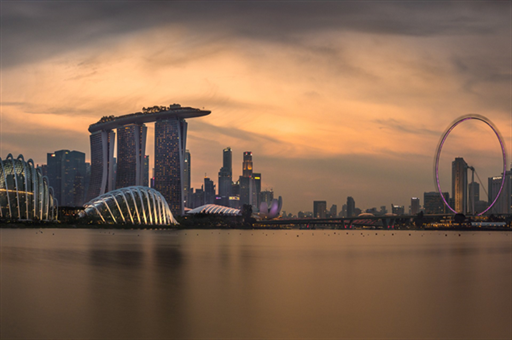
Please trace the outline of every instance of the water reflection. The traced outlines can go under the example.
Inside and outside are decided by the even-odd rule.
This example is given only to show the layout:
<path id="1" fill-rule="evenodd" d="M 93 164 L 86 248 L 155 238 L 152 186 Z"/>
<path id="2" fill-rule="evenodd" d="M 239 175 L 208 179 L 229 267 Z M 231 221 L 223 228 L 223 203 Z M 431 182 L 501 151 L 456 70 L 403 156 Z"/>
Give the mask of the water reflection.
<path id="1" fill-rule="evenodd" d="M 135 231 L 57 230 L 41 234 L 28 230 L 1 230 L 1 338 L 313 338 L 509 338 L 511 314 L 511 237 L 503 233 L 461 233 L 406 232 L 260 231 Z"/>

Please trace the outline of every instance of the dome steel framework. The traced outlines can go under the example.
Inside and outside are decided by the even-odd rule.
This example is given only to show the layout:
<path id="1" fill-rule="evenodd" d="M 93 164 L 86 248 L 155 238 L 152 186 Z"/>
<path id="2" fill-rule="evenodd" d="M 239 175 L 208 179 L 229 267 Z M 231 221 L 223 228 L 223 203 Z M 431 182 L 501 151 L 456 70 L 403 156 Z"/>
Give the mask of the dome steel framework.
<path id="1" fill-rule="evenodd" d="M 42 175 L 40 169 L 36 169 L 32 159 L 25 161 L 23 155 L 19 155 L 16 159 L 10 153 L 5 160 L 0 159 L 0 218 L 23 220 L 55 220 L 58 218 L 57 213 L 58 201 L 54 198 L 53 189 L 49 185 L 47 177 Z"/>
<path id="2" fill-rule="evenodd" d="M 83 215 L 90 217 L 99 217 L 103 223 L 123 223 L 153 225 L 160 225 L 179 224 L 173 216 L 165 199 L 159 192 L 151 188 L 142 186 L 132 186 L 111 191 L 99 196 L 84 204 L 85 209 Z"/>
<path id="3" fill-rule="evenodd" d="M 238 216 L 242 215 L 240 209 L 236 209 L 218 205 L 212 204 L 208 204 L 193 209 L 187 212 L 187 214 L 197 214 L 201 213 L 206 214 L 224 215 L 231 216 Z"/>

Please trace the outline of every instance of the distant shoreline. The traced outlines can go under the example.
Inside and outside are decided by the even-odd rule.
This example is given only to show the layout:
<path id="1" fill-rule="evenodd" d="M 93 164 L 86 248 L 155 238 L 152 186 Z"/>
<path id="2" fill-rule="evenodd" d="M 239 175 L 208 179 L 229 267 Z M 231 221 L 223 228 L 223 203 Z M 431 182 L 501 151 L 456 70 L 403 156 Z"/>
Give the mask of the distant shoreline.
<path id="1" fill-rule="evenodd" d="M 358 228 L 347 229 L 325 228 L 308 229 L 300 228 L 261 227 L 247 227 L 241 226 L 237 227 L 217 226 L 185 227 L 180 225 L 176 226 L 167 225 L 165 226 L 153 225 L 155 226 L 147 225 L 115 224 L 82 224 L 45 222 L 37 223 L 21 223 L 0 223 L 0 229 L 106 229 L 129 230 L 212 230 L 216 229 L 221 230 L 300 230 L 316 230 L 353 231 L 357 230 L 377 232 L 392 231 L 481 231 L 504 231 L 508 232 L 512 230 L 511 228 L 493 227 L 472 227 L 450 228 L 445 227 L 441 228 L 413 228 L 409 229 L 405 228 L 395 229 L 380 229 Z"/>

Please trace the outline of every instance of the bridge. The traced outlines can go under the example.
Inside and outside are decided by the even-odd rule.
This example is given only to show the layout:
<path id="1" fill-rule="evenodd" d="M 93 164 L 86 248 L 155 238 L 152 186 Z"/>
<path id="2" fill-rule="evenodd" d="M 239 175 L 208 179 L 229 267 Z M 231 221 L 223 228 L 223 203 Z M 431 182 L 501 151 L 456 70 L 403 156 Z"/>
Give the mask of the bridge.
<path id="1" fill-rule="evenodd" d="M 449 221 L 464 224 L 473 224 L 478 223 L 482 224 L 482 221 L 478 222 L 474 222 L 476 218 L 480 220 L 484 217 L 476 215 L 469 215 L 437 214 L 428 214 L 422 215 L 369 216 L 346 217 L 326 218 L 280 219 L 272 220 L 261 220 L 252 224 L 255 228 L 274 227 L 298 227 L 302 229 L 317 227 L 326 227 L 336 229 L 349 229 L 365 227 L 379 229 L 394 229 L 399 226 L 407 224 L 409 225 L 414 224 L 417 226 L 422 226 L 426 223 L 433 223 L 441 221 Z M 497 214 L 495 215 L 486 216 L 484 224 L 494 223 L 501 224 L 503 227 L 512 223 L 512 214 Z"/>

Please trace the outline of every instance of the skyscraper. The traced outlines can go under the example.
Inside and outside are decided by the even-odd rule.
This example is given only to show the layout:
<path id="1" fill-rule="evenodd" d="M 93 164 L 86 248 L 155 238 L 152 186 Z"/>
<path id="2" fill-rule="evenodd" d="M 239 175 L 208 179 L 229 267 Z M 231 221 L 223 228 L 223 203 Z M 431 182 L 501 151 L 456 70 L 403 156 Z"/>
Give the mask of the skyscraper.
<path id="1" fill-rule="evenodd" d="M 326 205 L 326 201 L 314 201 L 313 204 L 314 205 L 313 210 L 314 218 L 325 218 L 326 216 L 326 209 L 327 211 Z"/>
<path id="2" fill-rule="evenodd" d="M 214 183 L 210 178 L 206 177 L 204 179 L 204 190 L 205 204 L 213 204 L 215 200 L 215 187 Z"/>
<path id="3" fill-rule="evenodd" d="M 218 175 L 219 195 L 221 198 L 221 204 L 229 207 L 229 196 L 231 196 L 232 178 L 232 151 L 230 147 L 228 147 L 223 150 L 223 165 L 220 170 Z"/>
<path id="4" fill-rule="evenodd" d="M 115 141 L 115 133 L 109 129 L 107 130 L 101 130 L 92 132 L 90 136 L 91 152 L 91 174 L 87 196 L 86 200 L 88 201 L 96 197 L 114 189 L 114 166 L 113 161 Z"/>
<path id="5" fill-rule="evenodd" d="M 333 204 L 331 207 L 329 213 L 331 218 L 332 217 L 337 217 L 337 205 Z"/>
<path id="6" fill-rule="evenodd" d="M 52 153 L 47 153 L 48 179 L 54 191 L 54 196 L 58 201 L 60 206 L 78 206 L 84 203 L 85 178 L 86 172 L 85 157 L 85 153 L 77 151 L 62 150 Z"/>
<path id="7" fill-rule="evenodd" d="M 120 135 L 118 152 L 119 164 L 119 185 L 144 185 L 147 172 L 145 162 L 146 127 L 143 123 L 155 122 L 155 151 L 154 188 L 164 196 L 174 215 L 183 215 L 184 201 L 184 163 L 186 142 L 187 124 L 184 118 L 193 118 L 207 115 L 211 112 L 187 107 L 182 107 L 178 104 L 173 104 L 169 106 L 156 106 L 144 108 L 139 112 L 117 117 L 111 116 L 104 116 L 96 123 L 89 126 L 91 145 L 91 179 L 88 192 L 88 199 L 92 199 L 114 188 L 114 141 L 115 135 L 112 129 L 117 129 Z M 147 167 L 149 171 L 149 158 Z"/>
<path id="8" fill-rule="evenodd" d="M 505 177 L 506 176 L 504 185 L 500 196 L 493 207 L 489 211 L 489 213 L 498 214 L 510 214 L 512 209 L 511 210 L 512 200 L 512 171 L 506 171 Z M 488 178 L 488 189 L 489 193 L 488 204 L 490 205 L 494 200 L 499 192 L 501 185 L 503 176 L 497 176 Z"/>
<path id="9" fill-rule="evenodd" d="M 355 215 L 355 202 L 353 198 L 349 196 L 348 198 L 347 196 L 347 217 L 354 217 Z"/>
<path id="10" fill-rule="evenodd" d="M 191 155 L 188 149 L 185 152 L 184 163 L 184 167 L 183 171 L 184 175 L 183 177 L 184 185 L 183 196 L 185 207 L 189 208 L 191 207 L 190 203 L 191 199 L 191 190 L 190 192 L 191 186 Z"/>
<path id="11" fill-rule="evenodd" d="M 167 201 L 173 215 L 183 215 L 184 211 L 183 199 L 184 195 L 183 179 L 184 160 L 186 145 L 187 124 L 185 120 L 180 118 L 170 118 L 172 119 L 157 120 L 155 124 L 155 189 L 161 193 Z"/>
<path id="12" fill-rule="evenodd" d="M 254 182 L 254 191 L 252 195 L 253 195 L 253 204 L 259 209 L 260 204 L 261 182 L 261 173 L 253 173 L 252 175 Z"/>
<path id="13" fill-rule="evenodd" d="M 144 186 L 148 187 L 149 185 L 149 164 L 150 160 L 149 159 L 149 155 L 145 155 L 144 158 L 143 171 L 142 186 Z"/>
<path id="14" fill-rule="evenodd" d="M 252 152 L 248 151 L 245 151 L 243 155 L 243 177 L 251 177 L 252 175 L 253 169 Z"/>
<path id="15" fill-rule="evenodd" d="M 117 131 L 117 140 L 118 142 L 117 151 L 116 189 L 132 186 L 139 186 L 144 185 L 144 163 L 147 129 L 146 124 L 129 124 L 118 128 Z"/>
<path id="16" fill-rule="evenodd" d="M 454 200 L 454 209 L 459 213 L 465 214 L 467 211 L 467 186 L 468 188 L 467 174 L 468 164 L 463 160 L 465 159 L 457 157 L 452 163 L 452 196 Z"/>
<path id="17" fill-rule="evenodd" d="M 476 206 L 478 205 L 479 199 L 479 191 L 480 193 L 479 187 L 479 183 L 477 182 L 473 182 L 469 184 L 469 194 L 468 211 L 472 213 L 473 213 L 477 211 Z"/>
<path id="18" fill-rule="evenodd" d="M 414 215 L 418 214 L 420 210 L 420 199 L 416 197 L 412 197 L 411 200 L 411 214 Z"/>
<path id="19" fill-rule="evenodd" d="M 424 192 L 424 206 L 425 214 L 441 214 L 445 213 L 450 210 L 447 209 L 443 200 L 438 192 Z M 445 192 L 443 195 L 446 201 L 449 202 L 449 192 Z"/>

